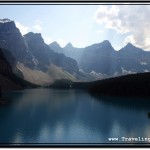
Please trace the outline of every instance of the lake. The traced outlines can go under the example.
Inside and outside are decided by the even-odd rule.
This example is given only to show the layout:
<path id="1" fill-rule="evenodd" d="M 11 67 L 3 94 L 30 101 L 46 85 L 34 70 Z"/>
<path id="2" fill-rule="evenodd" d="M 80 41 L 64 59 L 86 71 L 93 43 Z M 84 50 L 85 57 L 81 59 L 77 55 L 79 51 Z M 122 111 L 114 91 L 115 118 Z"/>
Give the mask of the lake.
<path id="1" fill-rule="evenodd" d="M 57 90 L 40 88 L 38 89 L 25 89 L 27 90 L 9 92 L 4 94 L 4 97 L 12 103 L 6 105 L 0 106 L 0 142 L 2 145 L 9 144 L 30 144 L 59 145 L 88 145 L 119 144 L 144 144 L 142 143 L 150 144 L 150 119 L 147 112 L 150 112 L 150 104 L 147 99 L 130 98 L 118 98 L 112 97 L 98 96 L 92 95 L 84 91 L 80 90 Z M 110 138 L 119 138 L 115 141 Z M 123 138 L 134 138 L 132 139 L 125 139 Z"/>

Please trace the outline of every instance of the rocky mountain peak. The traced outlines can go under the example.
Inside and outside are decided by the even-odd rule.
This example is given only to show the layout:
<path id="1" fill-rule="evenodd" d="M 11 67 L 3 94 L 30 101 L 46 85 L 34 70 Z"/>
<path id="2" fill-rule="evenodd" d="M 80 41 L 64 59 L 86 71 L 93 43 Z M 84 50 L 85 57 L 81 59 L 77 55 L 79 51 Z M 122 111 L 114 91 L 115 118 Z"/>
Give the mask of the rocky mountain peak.
<path id="1" fill-rule="evenodd" d="M 33 37 L 36 38 L 34 37 L 41 38 L 42 38 L 41 33 L 36 33 L 30 32 L 26 34 L 23 36 Z"/>
<path id="2" fill-rule="evenodd" d="M 60 45 L 55 41 L 51 43 L 50 42 L 49 46 L 60 47 Z"/>
<path id="3" fill-rule="evenodd" d="M 111 44 L 108 40 L 104 40 L 101 44 L 106 45 L 111 45 Z"/>
<path id="4" fill-rule="evenodd" d="M 10 31 L 15 29 L 15 31 L 16 29 L 18 33 L 18 29 L 16 27 L 15 22 L 8 19 L 0 19 L 0 32 L 2 33 L 6 32 L 4 33 L 8 32 L 7 33 Z"/>
<path id="5" fill-rule="evenodd" d="M 59 53 L 63 53 L 63 50 L 60 46 L 55 40 L 54 43 L 53 41 L 50 45 L 49 43 L 50 50 L 51 49 L 55 52 Z"/>
<path id="6" fill-rule="evenodd" d="M 73 46 L 70 42 L 63 48 L 65 48 L 70 49 L 68 48 L 73 48 Z"/>
<path id="7" fill-rule="evenodd" d="M 112 50 L 110 51 L 114 51 L 114 49 L 111 44 L 108 40 L 104 40 L 103 42 L 99 43 L 99 45 L 101 48 L 102 49 L 105 51 L 108 50 L 106 51 Z"/>
<path id="8" fill-rule="evenodd" d="M 135 47 L 132 43 L 128 42 L 130 43 L 127 43 L 126 47 Z"/>
<path id="9" fill-rule="evenodd" d="M 35 41 L 39 43 L 40 41 L 40 43 L 44 43 L 44 41 L 42 37 L 41 33 L 36 33 L 30 32 L 26 34 L 25 33 L 24 37 L 30 40 L 31 40 Z"/>
<path id="10" fill-rule="evenodd" d="M 121 49 L 120 48 L 120 52 L 129 52 L 132 53 L 130 52 L 136 53 L 134 52 L 139 52 L 143 51 L 143 50 L 135 46 L 131 43 L 128 43 L 126 46 Z"/>
<path id="11" fill-rule="evenodd" d="M 13 21 L 7 18 L 3 18 L 5 19 L 0 19 L 0 23 L 4 23 L 13 22 Z"/>
<path id="12" fill-rule="evenodd" d="M 24 63 L 24 64 L 33 68 L 34 66 L 33 58 L 31 54 L 29 53 L 27 49 L 28 49 L 24 41 L 24 39 L 21 33 L 17 27 L 16 28 L 15 22 L 9 19 L 0 19 L 0 48 L 7 49 L 12 54 L 16 61 L 17 62 L 19 62 Z M 10 60 L 6 57 L 8 60 L 8 61 Z"/>

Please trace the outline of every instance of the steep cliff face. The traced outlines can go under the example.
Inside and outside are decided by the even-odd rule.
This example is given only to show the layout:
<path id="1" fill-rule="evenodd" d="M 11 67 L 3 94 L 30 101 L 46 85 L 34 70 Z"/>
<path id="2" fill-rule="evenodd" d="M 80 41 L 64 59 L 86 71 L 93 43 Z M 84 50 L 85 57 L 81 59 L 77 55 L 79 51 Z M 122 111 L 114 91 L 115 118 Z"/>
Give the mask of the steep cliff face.
<path id="1" fill-rule="evenodd" d="M 63 49 L 64 54 L 69 57 L 74 58 L 78 63 L 79 66 L 79 63 L 82 58 L 81 58 L 83 54 L 84 50 L 84 48 L 79 48 L 75 47 L 70 43 L 68 43 Z"/>
<path id="2" fill-rule="evenodd" d="M 41 35 L 41 34 L 31 32 L 25 35 L 24 36 L 26 41 L 29 49 L 38 61 L 38 67 L 44 71 L 44 72 L 48 70 L 48 67 L 52 64 L 62 68 L 64 70 L 74 75 L 78 73 L 79 69 L 77 63 L 74 59 L 67 57 L 63 54 L 61 54 L 57 53 L 50 49 L 48 45 L 46 45 Z"/>
<path id="3" fill-rule="evenodd" d="M 26 43 L 28 47 L 28 48 L 35 57 L 36 58 L 38 63 L 38 67 L 43 71 L 45 72 L 47 71 L 47 67 L 48 67 L 50 63 L 50 59 L 49 56 L 51 52 L 46 44 L 45 44 L 43 39 L 40 33 L 35 33 L 31 32 L 25 35 L 24 36 Z"/>
<path id="4" fill-rule="evenodd" d="M 122 73 L 126 72 L 131 73 L 129 72 L 133 73 L 137 73 L 148 72 L 150 71 L 150 52 L 146 51 L 144 51 L 144 50 L 137 47 L 136 47 L 130 43 L 127 44 L 127 45 L 118 51 L 117 56 L 117 61 L 119 62 L 117 62 L 120 67 L 120 69 Z M 119 70 L 118 71 L 119 73 Z"/>
<path id="5" fill-rule="evenodd" d="M 109 42 L 110 41 L 104 41 L 104 42 L 97 44 L 92 45 L 88 47 L 85 47 L 84 53 L 83 53 L 81 61 L 79 62 L 79 66 L 84 70 L 87 72 L 89 72 L 93 71 L 97 73 L 107 74 L 108 75 L 113 76 L 126 74 L 135 73 L 139 73 L 146 72 L 150 71 L 150 52 L 146 51 L 143 50 L 137 47 L 136 47 L 130 43 L 129 43 L 124 47 L 118 51 L 115 51 L 114 49 Z"/>
<path id="6" fill-rule="evenodd" d="M 12 67 L 8 61 L 7 61 L 5 56 L 4 53 L 11 58 L 11 62 L 14 63 L 15 63 L 15 59 L 8 50 L 7 50 L 0 48 L 0 88 L 2 91 L 11 90 L 17 90 L 27 87 L 34 87 L 36 86 L 28 82 L 23 79 L 22 79 L 23 77 L 23 76 L 20 71 L 16 69 L 18 68 L 13 67 L 12 69 Z M 22 78 L 18 77 L 19 76 L 15 75 L 13 71 L 15 69 L 19 73 L 21 74 Z"/>
<path id="7" fill-rule="evenodd" d="M 115 61 L 116 57 L 116 52 L 113 48 L 109 41 L 106 40 L 101 43 L 94 44 L 90 46 L 86 47 L 85 48 L 83 54 L 79 63 L 80 66 L 84 71 L 89 73 L 93 71 L 97 73 L 107 74 L 109 75 L 113 73 L 114 72 L 114 68 L 112 68 L 116 66 L 112 65 L 117 61 Z"/>
<path id="8" fill-rule="evenodd" d="M 93 74 L 100 77 L 101 75 L 105 77 L 118 76 L 126 74 L 149 72 L 150 70 L 150 52 L 144 50 L 137 47 L 136 47 L 130 43 L 129 43 L 118 51 L 116 51 L 108 40 L 103 41 L 103 42 L 91 45 L 81 49 L 77 48 L 74 47 L 70 44 L 63 48 L 62 52 L 68 56 L 72 57 L 79 56 L 79 57 L 74 58 L 77 60 L 79 67 L 84 73 Z M 58 48 L 53 46 L 53 50 L 54 48 Z M 66 54 L 65 50 L 66 51 L 68 52 Z M 77 54 L 75 56 L 74 52 L 75 53 Z"/>
<path id="9" fill-rule="evenodd" d="M 12 73 L 12 68 L 11 66 L 7 61 L 5 57 L 3 52 L 7 53 L 8 56 L 11 56 L 10 52 L 6 50 L 0 48 L 0 88 L 2 91 L 15 89 L 19 89 L 23 88 L 19 85 L 19 82 L 18 84 L 14 82 L 12 78 L 14 77 L 12 76 L 16 76 Z M 15 60 L 14 61 L 13 57 L 11 61 L 14 62 Z"/>
<path id="10" fill-rule="evenodd" d="M 49 44 L 50 49 L 51 49 L 55 52 L 60 53 L 64 53 L 63 47 L 62 49 L 59 44 L 55 41 Z"/>
<path id="11" fill-rule="evenodd" d="M 3 48 L 9 50 L 12 54 L 16 60 L 17 61 L 21 62 L 30 67 L 33 68 L 35 67 L 34 58 L 31 54 L 26 46 L 24 39 L 19 30 L 16 26 L 14 21 L 12 21 L 8 19 L 1 19 L 0 22 L 0 48 Z M 8 57 L 5 58 L 9 61 L 10 61 Z"/>
<path id="12" fill-rule="evenodd" d="M 9 52 L 7 50 L 3 50 L 3 49 L 0 48 L 0 74 L 6 76 L 12 73 L 12 69 L 10 65 L 7 61 L 5 57 L 4 56 L 3 51 L 5 51 L 5 53 L 7 51 L 7 53 L 8 54 Z M 10 55 L 12 54 L 9 54 L 9 56 Z M 12 61 L 14 61 L 13 59 Z"/>
<path id="13" fill-rule="evenodd" d="M 45 44 L 43 39 L 40 33 L 35 33 L 35 34 L 31 32 L 27 34 L 24 36 L 22 36 L 18 28 L 16 27 L 15 22 L 8 19 L 0 19 L 0 48 L 2 48 L 3 53 L 7 61 L 10 65 L 12 67 L 13 73 L 14 73 L 18 76 L 32 83 L 41 85 L 46 84 L 55 80 L 55 77 L 52 75 L 55 74 L 60 78 L 65 78 L 70 79 L 71 75 L 75 75 L 79 72 L 78 66 L 76 61 L 72 59 L 67 57 L 63 54 L 60 54 L 56 53 L 50 49 L 48 45 Z M 2 62 L 0 63 L 4 66 Z M 54 73 L 52 71 L 53 69 Z"/>

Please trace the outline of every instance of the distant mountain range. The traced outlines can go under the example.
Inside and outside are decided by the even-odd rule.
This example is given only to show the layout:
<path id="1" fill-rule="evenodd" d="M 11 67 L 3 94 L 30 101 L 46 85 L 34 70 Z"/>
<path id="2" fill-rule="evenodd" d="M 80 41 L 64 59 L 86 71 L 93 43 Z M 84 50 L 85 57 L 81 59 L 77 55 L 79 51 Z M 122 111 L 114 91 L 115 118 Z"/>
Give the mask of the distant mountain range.
<path id="1" fill-rule="evenodd" d="M 126 74 L 136 73 L 149 72 L 150 70 L 150 52 L 140 49 L 129 43 L 124 47 L 118 51 L 116 51 L 108 40 L 103 41 L 103 42 L 91 45 L 84 48 L 78 48 L 74 47 L 70 42 L 62 49 L 56 41 L 48 45 L 45 43 L 40 33 L 36 33 L 30 32 L 23 36 L 21 34 L 18 28 L 16 27 L 15 22 L 8 19 L 0 19 L 0 44 L 1 52 L 9 66 L 12 72 L 7 74 L 11 75 L 16 76 L 24 80 L 37 85 L 43 85 L 43 86 L 51 84 L 56 80 L 61 79 L 65 79 L 73 81 L 89 81 L 101 79 L 118 76 Z M 0 69 L 0 75 L 2 74 Z"/>
<path id="2" fill-rule="evenodd" d="M 74 47 L 71 43 L 69 43 L 63 48 L 61 48 L 59 44 L 55 41 L 56 42 L 53 42 L 50 44 L 49 45 L 50 48 L 54 51 L 58 53 L 62 53 L 69 57 L 73 58 L 74 59 L 79 63 L 79 62 L 81 59 L 82 54 L 83 56 L 84 48 L 78 48 Z"/>
<path id="3" fill-rule="evenodd" d="M 137 47 L 136 47 L 130 43 L 129 43 L 124 47 L 117 51 L 112 47 L 111 43 L 107 40 L 103 41 L 103 42 L 91 45 L 84 48 L 77 48 L 73 47 L 70 42 L 66 47 L 62 48 L 55 42 L 52 43 L 48 46 L 55 51 L 65 54 L 65 55 L 73 58 L 78 62 L 79 68 L 82 71 L 90 74 L 94 74 L 98 76 L 102 76 L 109 77 L 122 75 L 127 74 L 136 73 L 149 72 L 150 70 L 150 52 L 144 50 Z"/>

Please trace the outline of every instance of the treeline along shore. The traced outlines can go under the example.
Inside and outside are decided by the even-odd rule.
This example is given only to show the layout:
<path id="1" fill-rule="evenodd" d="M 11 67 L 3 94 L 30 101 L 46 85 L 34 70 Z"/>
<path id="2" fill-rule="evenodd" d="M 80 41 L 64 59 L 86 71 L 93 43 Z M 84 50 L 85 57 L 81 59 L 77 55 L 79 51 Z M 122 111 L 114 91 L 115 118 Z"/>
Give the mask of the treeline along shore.
<path id="1" fill-rule="evenodd" d="M 139 73 L 135 74 L 132 74 L 116 77 L 105 79 L 97 81 L 89 82 L 73 82 L 69 80 L 64 79 L 55 81 L 52 85 L 48 86 L 51 88 L 68 89 L 80 89 L 89 91 L 90 93 L 94 93 L 106 95 L 123 96 L 135 96 L 140 97 L 138 96 L 146 97 L 150 97 L 150 73 Z"/>

